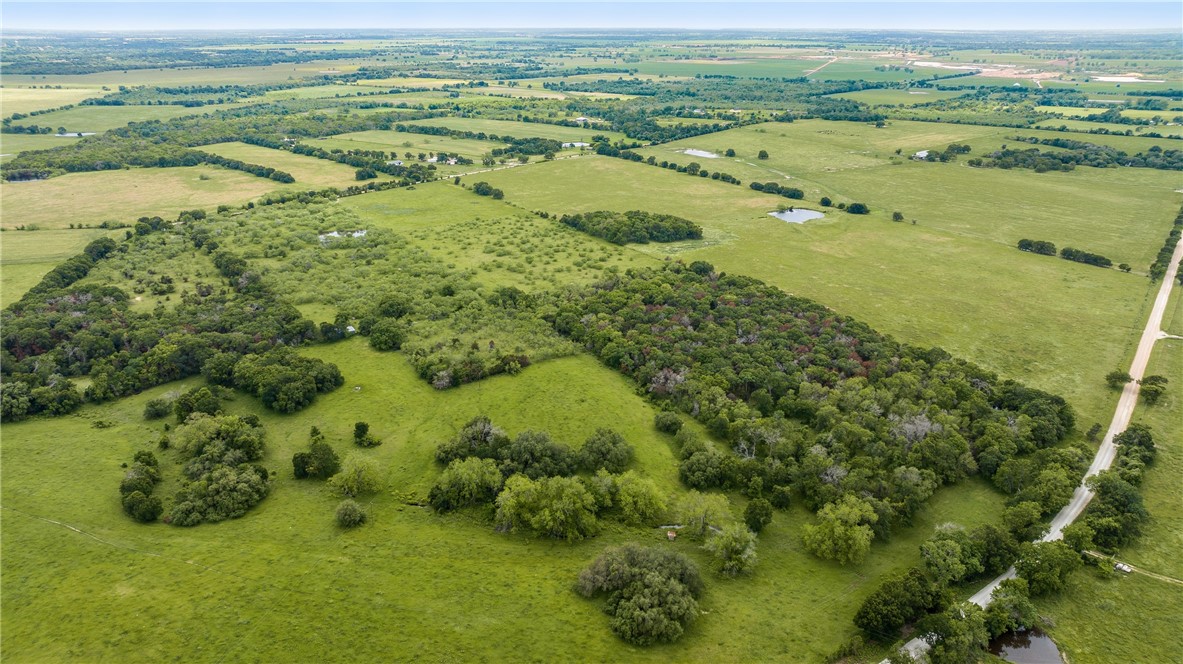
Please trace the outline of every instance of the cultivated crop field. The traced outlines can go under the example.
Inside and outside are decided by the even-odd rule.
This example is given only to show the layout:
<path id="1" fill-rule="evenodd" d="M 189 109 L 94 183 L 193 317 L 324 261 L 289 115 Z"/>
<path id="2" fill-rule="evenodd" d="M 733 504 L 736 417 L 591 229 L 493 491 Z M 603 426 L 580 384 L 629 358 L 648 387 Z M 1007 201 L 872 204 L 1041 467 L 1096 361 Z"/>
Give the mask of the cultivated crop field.
<path id="1" fill-rule="evenodd" d="M 1110 422 L 1183 222 L 1177 35 L 1150 31 L 1043 37 L 1031 32 L 395 31 L 162 32 L 149 38 L 35 31 L 7 38 L 0 82 L 0 402 L 4 424 L 0 449 L 0 659 L 6 662 L 327 661 L 880 662 L 916 636 L 934 643 L 934 663 L 987 660 L 986 641 L 1020 627 L 1040 627 L 1072 662 L 1171 662 L 1177 653 L 1183 530 L 1178 478 L 1183 460 L 1183 293 L 1174 288 L 1143 382 L 1131 426 L 1087 511 L 1053 544 L 1038 539 L 1080 484 Z M 982 611 L 963 602 L 1013 564 L 1022 576 Z M 1094 548 L 1163 578 L 1079 563 Z M 966 75 L 965 65 L 1023 75 Z M 1095 80 L 1144 75 L 1164 83 Z M 97 97 L 97 104 L 28 115 Z"/>

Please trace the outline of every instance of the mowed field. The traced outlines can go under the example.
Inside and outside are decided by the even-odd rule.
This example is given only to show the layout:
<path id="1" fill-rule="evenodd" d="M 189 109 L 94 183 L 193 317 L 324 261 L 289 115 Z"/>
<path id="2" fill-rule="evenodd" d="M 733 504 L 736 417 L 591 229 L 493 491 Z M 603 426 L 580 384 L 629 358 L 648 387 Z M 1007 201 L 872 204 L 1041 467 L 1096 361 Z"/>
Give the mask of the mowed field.
<path id="1" fill-rule="evenodd" d="M 248 163 L 263 165 L 287 172 L 295 178 L 296 182 L 288 186 L 324 188 L 332 186 L 343 187 L 357 183 L 356 168 L 330 160 L 296 154 L 289 151 L 275 149 L 238 142 L 229 142 L 199 146 L 199 150 Z M 380 173 L 377 180 L 390 180 L 390 176 Z"/>
<path id="2" fill-rule="evenodd" d="M 44 274 L 63 261 L 76 255 L 90 242 L 104 235 L 122 236 L 123 231 L 110 231 L 98 229 L 76 229 L 72 230 L 45 230 L 29 232 L 9 231 L 0 234 L 0 271 L 2 275 L 0 282 L 0 307 L 5 307 L 19 299 L 27 290 L 38 283 Z"/>
<path id="3" fill-rule="evenodd" d="M 234 104 L 220 104 L 192 108 L 176 105 L 79 106 L 69 109 L 33 116 L 13 123 L 17 126 L 37 125 L 43 127 L 64 128 L 69 132 L 99 133 L 112 129 L 125 126 L 131 122 L 141 122 L 153 120 L 167 120 L 180 117 L 206 114 L 234 107 Z"/>
<path id="4" fill-rule="evenodd" d="M 326 138 L 312 139 L 307 143 L 326 149 L 359 150 L 376 150 L 398 153 L 400 159 L 407 159 L 404 154 L 411 151 L 416 157 L 419 152 L 430 153 L 446 152 L 450 154 L 459 154 L 479 162 L 482 155 L 495 148 L 504 147 L 505 143 L 472 139 L 455 138 L 448 136 L 436 136 L 389 130 L 371 130 L 330 136 Z"/>
<path id="5" fill-rule="evenodd" d="M 32 111 L 49 109 L 77 103 L 89 98 L 101 96 L 108 93 L 96 87 L 64 87 L 60 88 L 34 87 L 16 87 L 6 84 L 0 88 L 0 116 L 8 117 L 16 113 L 27 114 Z"/>
<path id="6" fill-rule="evenodd" d="M 843 568 L 801 552 L 800 527 L 811 518 L 800 506 L 778 515 L 760 537 L 760 564 L 752 577 L 726 581 L 708 571 L 702 616 L 676 645 L 638 649 L 612 635 L 600 603 L 581 599 L 572 589 L 578 571 L 608 545 L 637 540 L 665 544 L 664 531 L 609 527 L 598 537 L 576 544 L 497 534 L 479 513 L 442 516 L 410 503 L 422 499 L 440 469 L 433 462 L 434 447 L 476 414 L 485 413 L 512 434 L 528 428 L 548 430 L 559 440 L 576 446 L 600 425 L 616 428 L 638 449 L 634 467 L 669 492 L 678 488 L 672 441 L 652 428 L 653 411 L 627 380 L 585 355 L 544 362 L 515 377 L 504 376 L 440 393 L 419 379 L 401 355 L 374 353 L 359 339 L 308 350 L 309 354 L 340 364 L 347 384 L 295 416 L 277 416 L 242 394 L 225 406 L 230 412 L 259 414 L 268 432 L 266 466 L 276 473 L 270 497 L 242 519 L 187 529 L 135 523 L 122 514 L 117 500 L 121 466 L 137 450 L 154 448 L 162 426 L 140 418 L 146 400 L 196 384 L 192 379 L 103 406 L 87 406 L 76 416 L 6 425 L 3 449 L 4 559 L 5 662 L 28 662 L 127 658 L 154 662 L 179 656 L 194 662 L 235 660 L 247 653 L 261 661 L 329 661 L 345 652 L 361 660 L 450 662 L 476 660 L 553 661 L 566 653 L 594 661 L 819 661 L 855 632 L 850 617 L 881 575 L 919 563 L 918 546 L 937 524 L 955 521 L 968 527 L 997 517 L 1001 496 L 976 481 L 939 493 L 910 529 L 901 529 L 889 544 L 876 544 L 865 564 Z M 377 460 L 385 480 L 384 490 L 366 503 L 372 522 L 355 531 L 339 531 L 331 518 L 337 500 L 321 482 L 292 480 L 290 456 L 306 447 L 309 427 L 318 426 L 342 455 L 357 450 L 349 440 L 353 421 L 367 420 L 384 445 L 357 453 Z M 693 542 L 680 541 L 671 545 L 709 568 L 709 558 Z M 175 478 L 179 468 L 165 462 L 164 474 Z"/>
<path id="7" fill-rule="evenodd" d="M 907 90 L 893 89 L 873 89 L 829 95 L 831 97 L 853 100 L 873 106 L 880 105 L 889 105 L 908 106 L 927 103 L 956 97 L 964 95 L 966 91 L 927 89 L 911 89 Z"/>
<path id="8" fill-rule="evenodd" d="M 674 252 L 681 259 L 711 261 L 720 269 L 750 275 L 858 318 L 909 343 L 939 346 L 1003 374 L 1067 396 L 1076 408 L 1081 422 L 1108 421 L 1115 398 L 1104 388 L 1103 375 L 1113 367 L 1122 366 L 1143 323 L 1151 283 L 1144 277 L 1018 252 L 1010 242 L 996 237 L 1000 202 L 984 194 L 951 204 L 941 195 L 922 207 L 905 209 L 919 224 L 893 223 L 876 196 L 858 197 L 879 212 L 862 217 L 831 210 L 824 219 L 802 225 L 785 223 L 767 215 L 781 204 L 807 204 L 623 160 L 589 157 L 490 173 L 481 177 L 506 192 L 506 199 L 526 207 L 559 214 L 601 209 L 644 209 L 687 217 L 705 226 L 705 240 L 666 247 L 647 245 L 639 250 L 656 254 Z M 1148 256 L 1165 235 L 1178 204 L 1177 197 L 1161 197 L 1153 214 L 1137 218 L 1150 229 L 1142 231 Z M 1013 222 L 1019 235 L 1044 237 L 1057 216 L 1032 210 L 1026 223 Z M 1109 225 L 1109 219 L 1089 209 L 1086 198 L 1079 198 L 1070 223 L 1089 229 L 1088 220 Z M 1008 198 L 1032 176 L 1013 171 L 1002 189 Z M 1095 184 L 1085 178 L 1077 187 L 1082 194 Z"/>
<path id="9" fill-rule="evenodd" d="M 5 229 L 32 225 L 44 229 L 66 229 L 71 224 L 96 225 L 108 220 L 131 224 L 140 216 L 174 216 L 185 209 L 212 208 L 220 204 L 241 204 L 283 187 L 278 182 L 237 171 L 203 165 L 194 167 L 162 168 L 143 168 L 70 174 L 39 181 L 0 184 L 0 195 L 3 199 L 3 217 L 0 223 Z"/>

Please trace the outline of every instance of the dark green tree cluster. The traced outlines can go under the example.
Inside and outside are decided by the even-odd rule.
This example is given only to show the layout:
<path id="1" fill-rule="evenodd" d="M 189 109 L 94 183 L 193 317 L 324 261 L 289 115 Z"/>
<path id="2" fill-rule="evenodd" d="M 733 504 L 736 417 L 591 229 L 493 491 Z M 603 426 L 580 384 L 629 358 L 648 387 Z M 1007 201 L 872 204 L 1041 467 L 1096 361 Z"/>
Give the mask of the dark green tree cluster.
<path id="1" fill-rule="evenodd" d="M 842 519 L 835 533 L 863 540 L 866 529 L 885 537 L 895 523 L 906 522 L 938 487 L 979 471 L 992 478 L 1006 461 L 1060 443 L 1074 426 L 1074 412 L 1063 399 L 998 377 L 937 349 L 924 350 L 899 344 L 854 320 L 746 277 L 716 274 L 707 263 L 625 273 L 561 300 L 551 319 L 556 329 L 596 353 L 605 364 L 630 376 L 657 401 L 693 415 L 734 450 L 730 455 L 690 435 L 679 435 L 680 476 L 691 488 L 746 488 L 755 477 L 767 488 L 793 487 L 815 511 L 850 494 L 857 519 Z M 1004 477 L 1012 494 L 1028 489 L 1027 476 L 1044 470 L 1012 463 Z M 1044 451 L 1071 471 L 1076 469 L 1079 451 Z M 1050 506 L 1053 498 L 1026 494 Z"/>
<path id="2" fill-rule="evenodd" d="M 1105 268 L 1111 267 L 1113 263 L 1110 259 L 1100 255 L 1087 252 L 1069 247 L 1065 247 L 1060 250 L 1060 257 L 1066 260 L 1083 263 Z"/>
<path id="3" fill-rule="evenodd" d="M 155 456 L 150 451 L 141 451 L 134 455 L 132 466 L 126 472 L 120 486 L 123 510 L 129 516 L 143 523 L 154 522 L 163 511 L 163 506 L 159 498 L 152 494 L 160 480 L 159 464 Z"/>
<path id="4" fill-rule="evenodd" d="M 264 447 L 264 432 L 257 422 L 237 416 L 212 416 L 196 413 L 172 433 L 170 444 L 184 460 L 182 471 L 185 479 L 165 519 L 167 523 L 180 526 L 193 526 L 205 522 L 215 522 L 243 516 L 266 496 L 269 490 L 268 471 L 256 462 L 262 458 Z"/>
<path id="5" fill-rule="evenodd" d="M 1149 268 L 1149 276 L 1153 281 L 1157 281 L 1165 275 L 1175 248 L 1183 234 L 1183 206 L 1175 217 L 1171 229 L 1162 247 L 1158 252 L 1154 261 Z"/>
<path id="6" fill-rule="evenodd" d="M 258 397 L 265 406 L 281 413 L 291 413 L 311 405 L 317 394 L 332 391 L 343 384 L 344 379 L 336 365 L 318 359 L 301 356 L 292 348 L 285 346 L 276 346 L 265 353 L 244 355 L 240 357 L 229 353 L 219 353 L 210 358 L 217 370 L 205 372 L 211 382 L 224 381 L 227 377 L 222 371 L 231 360 L 235 360 L 229 374 L 230 384 Z"/>
<path id="7" fill-rule="evenodd" d="M 958 144 L 954 143 L 949 145 L 943 150 L 932 149 L 927 151 L 927 155 L 925 157 L 925 161 L 932 162 L 950 162 L 955 160 L 957 155 L 970 153 L 972 147 L 966 144 Z"/>
<path id="8" fill-rule="evenodd" d="M 594 143 L 596 154 L 615 157 L 637 163 L 643 163 L 701 178 L 707 178 L 735 185 L 740 185 L 741 181 L 728 173 L 704 169 L 696 162 L 684 165 L 666 160 L 658 161 L 656 157 L 651 155 L 647 158 L 640 154 L 610 143 L 606 139 Z"/>
<path id="9" fill-rule="evenodd" d="M 504 199 L 504 193 L 502 190 L 493 187 L 484 181 L 473 184 L 472 191 L 478 195 L 491 197 L 496 200 Z"/>
<path id="10" fill-rule="evenodd" d="M 635 210 L 622 213 L 609 211 L 598 211 L 572 215 L 564 215 L 558 220 L 563 224 L 589 234 L 619 245 L 630 243 L 673 242 L 691 239 L 702 239 L 702 228 L 693 222 L 677 216 Z"/>
<path id="11" fill-rule="evenodd" d="M 751 182 L 749 187 L 754 190 L 782 196 L 791 199 L 804 199 L 804 193 L 801 189 L 794 187 L 789 187 L 781 185 L 775 182 L 760 183 L 756 182 Z"/>
<path id="12" fill-rule="evenodd" d="M 643 547 L 633 543 L 607 549 L 579 575 L 577 589 L 585 598 L 607 593 L 606 613 L 610 616 L 610 627 L 622 640 L 641 646 L 674 641 L 681 637 L 698 614 L 697 600 L 702 594 L 704 586 L 695 564 L 680 553 L 655 547 Z"/>
<path id="13" fill-rule="evenodd" d="M 325 442 L 324 436 L 316 426 L 311 428 L 309 450 L 297 452 L 293 455 L 292 460 L 294 475 L 296 479 L 326 479 L 336 474 L 341 468 L 340 458 L 332 447 Z"/>
<path id="14" fill-rule="evenodd" d="M 1055 256 L 1057 251 L 1054 243 L 1048 241 L 1021 239 L 1017 245 L 1019 250 L 1038 254 L 1042 255 Z"/>
<path id="15" fill-rule="evenodd" d="M 1064 138 L 1045 138 L 1014 136 L 1014 140 L 1032 144 L 1039 144 L 1059 148 L 1064 151 L 1043 153 L 1043 158 L 1053 155 L 1063 163 L 1103 168 L 1108 167 L 1136 167 L 1166 170 L 1183 170 L 1183 150 L 1173 148 L 1164 150 L 1156 145 L 1132 155 L 1112 147 Z M 1039 151 L 1035 150 L 1034 158 L 1040 158 Z M 1017 167 L 1031 167 L 1023 164 L 1016 164 Z"/>

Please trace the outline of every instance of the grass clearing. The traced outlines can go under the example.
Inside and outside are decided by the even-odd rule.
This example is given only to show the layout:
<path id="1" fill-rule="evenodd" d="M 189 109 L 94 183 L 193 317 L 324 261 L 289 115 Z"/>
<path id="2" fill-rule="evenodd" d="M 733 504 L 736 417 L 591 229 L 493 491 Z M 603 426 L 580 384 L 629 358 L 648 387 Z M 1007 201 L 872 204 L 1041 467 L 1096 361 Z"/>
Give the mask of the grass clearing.
<path id="1" fill-rule="evenodd" d="M 66 229 L 70 223 L 96 225 L 107 220 L 131 224 L 140 216 L 174 216 L 185 209 L 212 208 L 220 204 L 241 204 L 281 188 L 276 182 L 237 171 L 204 165 L 193 167 L 163 168 L 143 168 L 70 174 L 38 181 L 3 184 L 4 209 L 3 228 L 34 225 L 42 229 Z"/>
<path id="2" fill-rule="evenodd" d="M 24 151 L 50 149 L 69 144 L 80 139 L 76 137 L 60 137 L 49 134 L 0 134 L 0 162 L 11 158 Z"/>
<path id="3" fill-rule="evenodd" d="M 90 87 L 71 87 L 59 88 L 37 87 L 16 87 L 6 84 L 0 88 L 0 114 L 6 117 L 16 113 L 27 114 L 34 111 L 56 108 L 66 105 L 75 104 L 87 99 L 104 95 L 104 91 Z"/>
<path id="4" fill-rule="evenodd" d="M 1138 136 L 1148 133 L 1157 133 L 1163 136 L 1178 136 L 1183 137 L 1183 128 L 1176 126 L 1166 126 L 1160 125 L 1152 126 L 1120 124 L 1067 119 L 1056 119 L 1042 122 L 1036 125 L 1037 128 L 1054 130 L 1063 127 L 1075 132 L 1087 132 L 1097 129 L 1104 129 L 1112 133 L 1130 136 Z M 1175 141 L 1171 140 L 1170 144 L 1175 146 Z M 1076 140 L 1089 140 L 1083 137 Z M 1169 110 L 1163 113 L 1171 113 Z"/>
<path id="5" fill-rule="evenodd" d="M 875 89 L 829 95 L 831 97 L 853 100 L 873 106 L 882 105 L 910 106 L 963 96 L 966 91 L 928 89 L 924 87 L 906 90 L 894 89 Z"/>
<path id="6" fill-rule="evenodd" d="M 77 106 L 70 109 L 35 116 L 13 123 L 18 126 L 36 125 L 63 128 L 72 133 L 77 132 L 98 133 L 125 126 L 131 122 L 141 122 L 155 120 L 163 121 L 186 116 L 208 114 L 229 108 L 235 108 L 236 104 L 220 104 L 192 108 L 176 105 Z"/>
<path id="7" fill-rule="evenodd" d="M 414 121 L 412 124 L 428 126 L 442 126 L 455 130 L 477 132 L 518 138 L 537 137 L 569 142 L 590 142 L 594 135 L 603 135 L 614 141 L 627 139 L 624 135 L 617 132 L 576 127 L 570 127 L 540 123 L 527 123 L 508 120 L 496 120 L 473 118 L 438 117 Z"/>
<path id="8" fill-rule="evenodd" d="M 357 168 L 325 159 L 296 154 L 285 150 L 280 150 L 238 142 L 229 142 L 200 146 L 200 150 L 249 163 L 267 166 L 290 173 L 296 181 L 287 188 L 310 188 L 343 187 L 358 183 L 355 175 Z M 390 180 L 390 176 L 379 174 L 377 180 Z"/>
<path id="9" fill-rule="evenodd" d="M 0 284 L 0 307 L 4 307 L 20 298 L 28 289 L 37 284 L 46 273 L 61 262 L 78 254 L 90 242 L 104 235 L 121 236 L 124 231 L 109 231 L 97 229 L 77 229 L 73 230 L 46 230 L 31 232 L 8 231 L 0 235 L 0 270 L 4 274 Z"/>

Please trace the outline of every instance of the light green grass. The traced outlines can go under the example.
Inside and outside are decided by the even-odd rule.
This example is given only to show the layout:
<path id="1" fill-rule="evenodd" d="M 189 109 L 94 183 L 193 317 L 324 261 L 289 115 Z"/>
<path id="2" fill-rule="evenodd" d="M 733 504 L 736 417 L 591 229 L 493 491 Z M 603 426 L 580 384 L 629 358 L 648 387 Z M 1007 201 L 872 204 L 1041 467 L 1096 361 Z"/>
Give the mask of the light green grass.
<path id="1" fill-rule="evenodd" d="M 917 563 L 917 546 L 937 523 L 954 520 L 971 527 L 997 513 L 1000 497 L 979 483 L 940 493 L 914 526 L 875 550 L 865 564 L 843 569 L 801 553 L 798 537 L 804 510 L 779 514 L 761 537 L 761 564 L 752 578 L 726 582 L 709 573 L 702 617 L 677 645 L 631 648 L 612 635 L 598 603 L 582 600 L 571 590 L 576 573 L 606 546 L 630 540 L 664 543 L 664 531 L 609 528 L 602 536 L 575 545 L 495 534 L 488 522 L 468 514 L 440 517 L 424 508 L 401 504 L 400 496 L 423 496 L 439 470 L 432 459 L 433 448 L 475 414 L 485 413 L 512 434 L 529 427 L 549 430 L 558 440 L 576 445 L 600 425 L 616 427 L 637 449 L 636 469 L 668 492 L 678 488 L 670 440 L 652 430 L 652 409 L 635 395 L 630 382 L 584 355 L 531 366 L 518 377 L 501 377 L 439 393 L 414 376 L 401 355 L 372 353 L 360 339 L 308 351 L 341 366 L 347 383 L 298 415 L 279 418 L 240 394 L 228 409 L 259 414 L 268 430 L 266 465 L 276 473 L 271 496 L 243 519 L 189 529 L 137 525 L 121 514 L 116 497 L 122 463 L 160 436 L 160 426 L 139 419 L 145 400 L 195 384 L 193 379 L 61 419 L 4 425 L 3 494 L 5 660 L 13 662 L 106 658 L 132 653 L 152 660 L 223 661 L 247 651 L 261 660 L 329 661 L 348 651 L 350 658 L 417 661 L 565 659 L 564 653 L 595 661 L 720 661 L 819 660 L 854 632 L 850 616 L 881 574 Z M 290 456 L 307 445 L 307 429 L 316 424 L 339 451 L 349 453 L 352 422 L 365 419 L 385 444 L 363 453 L 382 467 L 387 488 L 367 503 L 372 522 L 357 531 L 340 532 L 331 524 L 335 499 L 318 483 L 291 480 Z M 706 556 L 690 541 L 671 545 L 707 565 Z M 92 534 L 100 541 L 35 518 L 53 519 Z M 109 429 L 92 428 L 98 418 L 113 424 Z M 166 462 L 165 475 L 179 472 Z"/>
<path id="2" fill-rule="evenodd" d="M 285 63 L 265 66 L 113 70 L 86 74 L 56 75 L 4 75 L 4 85 L 20 86 L 49 84 L 76 87 L 95 87 L 106 86 L 114 89 L 120 86 L 242 85 L 279 83 L 324 75 L 322 72 L 351 72 L 362 66 L 373 66 L 378 64 L 377 60 L 355 59 L 351 60 L 322 60 L 303 63 Z"/>
<path id="3" fill-rule="evenodd" d="M 693 77 L 698 74 L 752 77 L 797 78 L 825 63 L 825 58 L 820 60 L 791 57 L 781 58 L 753 59 L 755 58 L 677 60 L 673 61 L 652 60 L 632 65 L 640 74 Z M 602 75 L 601 78 L 614 79 L 616 75 Z"/>
<path id="4" fill-rule="evenodd" d="M 125 126 L 130 122 L 140 122 L 152 120 L 166 120 L 186 116 L 200 115 L 234 107 L 233 103 L 192 108 L 176 105 L 77 106 L 71 109 L 53 112 L 27 118 L 13 123 L 18 126 L 34 125 L 51 127 L 55 129 L 64 127 L 68 132 L 84 132 L 99 133 L 112 129 Z"/>
<path id="5" fill-rule="evenodd" d="M 0 162 L 9 160 L 24 151 L 50 149 L 70 144 L 78 140 L 78 137 L 59 137 L 52 135 L 39 134 L 35 135 L 29 134 L 0 134 Z"/>
<path id="6" fill-rule="evenodd" d="M 308 188 L 344 187 L 356 183 L 356 168 L 330 160 L 297 154 L 284 150 L 280 150 L 237 142 L 229 142 L 202 146 L 200 150 L 249 163 L 267 166 L 290 173 L 296 180 L 293 186 Z M 379 174 L 379 180 L 389 180 L 390 176 Z"/>
<path id="7" fill-rule="evenodd" d="M 131 224 L 140 216 L 174 216 L 183 210 L 197 208 L 211 209 L 220 204 L 241 204 L 280 188 L 279 183 L 244 173 L 211 166 L 174 168 L 148 168 L 69 174 L 45 180 L 3 184 L 3 227 L 12 228 L 23 225 L 35 225 L 43 229 L 66 229 L 70 223 L 96 225 L 107 220 Z"/>
<path id="8" fill-rule="evenodd" d="M 786 199 L 620 160 L 588 157 L 487 174 L 486 179 L 506 192 L 507 199 L 530 208 L 565 213 L 602 209 L 646 209 L 690 218 L 704 226 L 706 239 L 680 247 L 679 259 L 712 261 L 719 269 L 750 275 L 863 320 L 901 340 L 919 345 L 938 345 L 1005 375 L 1063 395 L 1077 408 L 1081 422 L 1106 420 L 1115 398 L 1104 388 L 1101 367 L 1119 366 L 1143 324 L 1150 284 L 1146 278 L 1018 252 L 1009 244 L 987 238 L 1002 203 L 984 196 L 982 202 L 935 200 L 923 215 L 913 209 L 921 224 L 892 223 L 872 196 L 864 200 L 880 213 L 862 217 L 831 211 L 826 219 L 802 225 L 782 223 L 766 214 Z M 1158 211 L 1148 236 L 1159 242 L 1175 211 L 1169 199 Z M 640 250 L 660 256 L 670 249 L 649 244 Z M 1083 202 L 1070 213 L 1087 219 L 1088 211 Z M 976 225 L 981 234 L 969 234 L 957 227 L 963 224 Z M 1014 173 L 1014 182 L 1030 177 Z"/>
<path id="9" fill-rule="evenodd" d="M 0 116 L 6 117 L 18 113 L 27 114 L 32 111 L 49 109 L 80 102 L 85 99 L 101 96 L 108 93 L 92 88 L 65 87 L 60 89 L 51 88 L 14 87 L 6 83 L 0 90 Z"/>
<path id="10" fill-rule="evenodd" d="M 518 138 L 537 137 L 569 142 L 579 141 L 588 143 L 594 135 L 603 135 L 614 141 L 626 139 L 624 135 L 616 132 L 538 123 L 527 123 L 504 120 L 493 120 L 477 118 L 465 118 L 443 117 L 415 121 L 411 124 L 430 126 L 443 126 L 456 130 L 478 132 Z"/>
<path id="11" fill-rule="evenodd" d="M 497 147 L 504 147 L 505 143 L 470 139 L 455 138 L 448 136 L 436 136 L 388 130 L 371 130 L 337 135 L 327 138 L 312 140 L 308 143 L 328 149 L 344 149 L 379 150 L 398 153 L 400 159 L 405 159 L 404 152 L 444 152 L 460 154 L 478 162 L 482 155 Z"/>
<path id="12" fill-rule="evenodd" d="M 0 235 L 0 309 L 17 300 L 30 288 L 38 283 L 44 274 L 63 261 L 81 252 L 88 243 L 104 235 L 122 236 L 123 231 L 110 231 L 95 229 L 78 229 L 74 230 L 44 230 L 32 232 L 8 231 Z"/>

